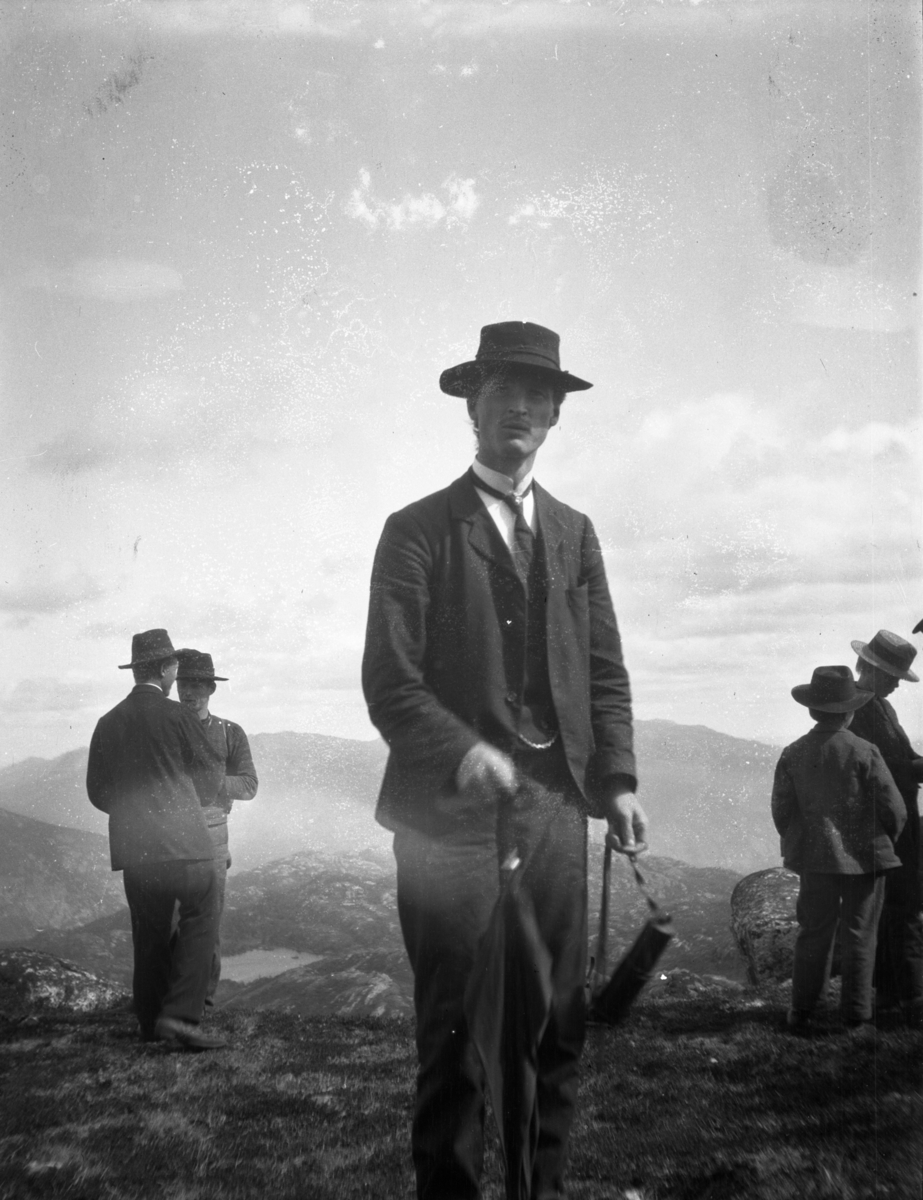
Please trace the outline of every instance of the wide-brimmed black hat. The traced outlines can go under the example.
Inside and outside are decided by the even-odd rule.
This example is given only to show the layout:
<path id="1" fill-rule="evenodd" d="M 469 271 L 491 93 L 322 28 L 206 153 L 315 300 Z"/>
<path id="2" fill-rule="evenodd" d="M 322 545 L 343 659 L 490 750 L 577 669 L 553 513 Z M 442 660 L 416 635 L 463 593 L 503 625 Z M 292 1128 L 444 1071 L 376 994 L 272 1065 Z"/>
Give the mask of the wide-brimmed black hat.
<path id="1" fill-rule="evenodd" d="M 152 629 L 134 635 L 132 639 L 131 663 L 119 665 L 119 669 L 126 669 L 146 663 L 174 657 L 176 654 L 166 629 Z"/>
<path id="2" fill-rule="evenodd" d="M 848 666 L 820 666 L 814 670 L 810 684 L 797 685 L 790 690 L 793 698 L 800 704 L 819 711 L 833 713 L 845 713 L 853 711 L 861 707 L 871 699 L 874 693 L 869 690 L 858 690 L 852 672 Z"/>
<path id="3" fill-rule="evenodd" d="M 919 677 L 909 669 L 917 653 L 916 649 L 910 642 L 887 630 L 879 630 L 868 644 L 855 639 L 851 645 L 861 659 L 890 674 L 911 682 L 919 682 Z"/>
<path id="4" fill-rule="evenodd" d="M 448 368 L 440 375 L 440 388 L 447 394 L 467 399 L 475 393 L 485 378 L 503 368 L 515 366 L 524 367 L 541 374 L 556 388 L 568 392 L 586 390 L 594 385 L 561 369 L 559 352 L 560 338 L 553 330 L 528 322 L 511 321 L 486 325 L 481 329 L 480 343 L 475 359 Z"/>
<path id="5" fill-rule="evenodd" d="M 176 652 L 179 664 L 177 675 L 177 680 L 227 681 L 227 677 L 220 677 L 215 674 L 212 655 L 190 648 L 181 648 Z"/>

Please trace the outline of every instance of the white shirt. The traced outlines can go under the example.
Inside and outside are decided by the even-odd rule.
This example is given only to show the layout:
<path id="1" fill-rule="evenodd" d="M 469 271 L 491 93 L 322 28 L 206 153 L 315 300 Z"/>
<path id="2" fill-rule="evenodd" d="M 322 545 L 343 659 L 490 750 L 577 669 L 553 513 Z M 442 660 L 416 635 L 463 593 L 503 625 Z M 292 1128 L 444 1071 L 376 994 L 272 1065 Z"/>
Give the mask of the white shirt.
<path id="1" fill-rule="evenodd" d="M 477 492 L 497 527 L 508 549 L 512 550 L 514 538 L 515 514 L 508 504 L 501 499 L 479 489 L 475 485 Z M 531 470 L 515 488 L 511 478 L 487 467 L 475 459 L 472 465 L 474 474 L 496 490 L 506 493 L 514 491 L 520 496 L 531 485 L 533 477 Z M 537 532 L 535 513 L 534 491 L 530 490 L 521 503 L 523 516 L 533 533 Z"/>

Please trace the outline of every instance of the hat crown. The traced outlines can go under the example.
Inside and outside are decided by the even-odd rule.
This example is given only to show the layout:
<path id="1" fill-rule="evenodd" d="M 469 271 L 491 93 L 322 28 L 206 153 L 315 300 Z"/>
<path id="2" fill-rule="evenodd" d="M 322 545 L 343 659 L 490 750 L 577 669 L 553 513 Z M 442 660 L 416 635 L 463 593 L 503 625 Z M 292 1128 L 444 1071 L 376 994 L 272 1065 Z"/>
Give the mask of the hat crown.
<path id="1" fill-rule="evenodd" d="M 846 666 L 820 666 L 813 671 L 810 686 L 810 695 L 812 703 L 836 702 L 852 699 L 856 693 L 855 681 L 851 669 Z"/>
<path id="2" fill-rule="evenodd" d="M 157 628 L 135 634 L 132 639 L 131 662 L 120 667 L 124 669 L 141 664 L 174 657 L 176 653 L 166 629 Z"/>
<path id="3" fill-rule="evenodd" d="M 541 360 L 541 364 L 560 371 L 560 336 L 548 328 L 529 322 L 509 321 L 482 326 L 479 346 L 476 356 L 477 361 L 494 360 L 523 363 L 523 354 Z"/>
<path id="4" fill-rule="evenodd" d="M 215 680 L 216 676 L 212 656 L 206 652 L 202 652 L 192 648 L 182 648 L 177 651 L 178 665 L 177 679 L 196 679 Z"/>

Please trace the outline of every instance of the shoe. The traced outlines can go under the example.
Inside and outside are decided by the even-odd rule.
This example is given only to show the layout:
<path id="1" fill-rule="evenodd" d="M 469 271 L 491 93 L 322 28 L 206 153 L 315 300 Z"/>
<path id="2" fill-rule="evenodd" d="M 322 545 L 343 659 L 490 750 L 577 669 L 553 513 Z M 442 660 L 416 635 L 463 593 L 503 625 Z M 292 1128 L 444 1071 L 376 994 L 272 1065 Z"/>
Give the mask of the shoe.
<path id="1" fill-rule="evenodd" d="M 811 1028 L 810 1013 L 804 1010 L 798 1010 L 791 1008 L 787 1011 L 783 1028 L 788 1032 L 800 1036 L 811 1036 Z"/>
<path id="2" fill-rule="evenodd" d="M 226 1040 L 205 1033 L 194 1024 L 170 1017 L 160 1017 L 155 1024 L 154 1030 L 157 1039 L 193 1051 L 201 1051 L 224 1048 L 227 1044 Z"/>
<path id="3" fill-rule="evenodd" d="M 873 1020 L 849 1020 L 845 1022 L 845 1031 L 852 1041 L 861 1042 L 875 1042 L 877 1033 L 875 1024 Z"/>

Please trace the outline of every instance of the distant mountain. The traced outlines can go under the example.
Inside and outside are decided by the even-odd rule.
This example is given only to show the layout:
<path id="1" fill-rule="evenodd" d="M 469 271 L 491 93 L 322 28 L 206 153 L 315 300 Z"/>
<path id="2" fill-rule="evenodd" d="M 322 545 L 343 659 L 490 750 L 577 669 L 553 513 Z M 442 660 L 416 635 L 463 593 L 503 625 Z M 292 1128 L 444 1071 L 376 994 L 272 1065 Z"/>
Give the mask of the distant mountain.
<path id="1" fill-rule="evenodd" d="M 690 726 L 658 720 L 636 722 L 635 731 L 640 787 L 639 796 L 651 820 L 653 850 L 696 866 L 717 865 L 745 873 L 780 864 L 779 839 L 771 820 L 770 802 L 774 768 L 780 753 L 779 748 L 718 733 L 704 726 Z"/>
<path id="2" fill-rule="evenodd" d="M 83 748 L 67 752 L 51 760 L 31 757 L 0 770 L 0 808 L 53 824 L 107 835 L 107 816 L 90 806 L 85 787 L 88 750 Z"/>
<path id="3" fill-rule="evenodd" d="M 394 863 L 390 853 L 370 851 L 345 854 L 304 853 L 229 878 L 222 933 L 223 954 L 231 957 L 254 950 L 285 950 L 319 955 L 321 960 L 246 984 L 222 980 L 217 997 L 220 1003 L 277 1008 L 293 1007 L 305 1015 L 406 1013 L 412 1004 L 412 979 L 401 939 L 396 908 Z M 670 859 L 649 857 L 641 860 L 650 891 L 673 915 L 677 936 L 662 959 L 663 970 L 678 968 L 741 979 L 746 974 L 729 929 L 729 897 L 740 876 L 720 868 L 693 868 Z M 127 986 L 131 976 L 131 934 L 126 910 L 74 929 L 47 931 L 30 942 L 30 947 L 72 962 L 96 975 Z M 611 970 L 648 918 L 646 902 L 625 862 L 619 857 L 613 866 L 609 939 Z M 590 856 L 590 948 L 596 941 L 602 855 L 595 846 Z"/>
<path id="4" fill-rule="evenodd" d="M 97 834 L 51 825 L 0 809 L 0 944 L 28 940 L 39 930 L 81 925 L 117 910 L 125 905 L 121 875 L 111 872 L 108 839 Z"/>
<path id="5" fill-rule="evenodd" d="M 411 1016 L 413 1012 L 413 979 L 403 945 L 388 948 L 327 957 L 320 961 L 244 985 L 220 983 L 216 1002 L 232 1007 L 287 1009 L 306 1016 L 335 1014 L 339 1016 Z"/>
<path id="6" fill-rule="evenodd" d="M 635 722 L 642 800 L 652 820 L 652 846 L 658 853 L 698 866 L 716 865 L 746 873 L 779 863 L 778 839 L 770 821 L 769 803 L 776 748 L 719 733 L 702 726 L 687 726 L 659 720 Z M 254 801 L 236 804 L 230 818 L 231 853 L 236 868 L 245 870 L 304 851 L 387 850 L 391 835 L 376 824 L 372 815 L 387 752 L 383 743 L 292 732 L 254 735 L 250 738 L 261 786 Z M 47 822 L 105 833 L 106 819 L 89 805 L 84 790 L 86 751 L 72 751 L 54 760 L 29 759 L 0 771 L 0 807 Z"/>

